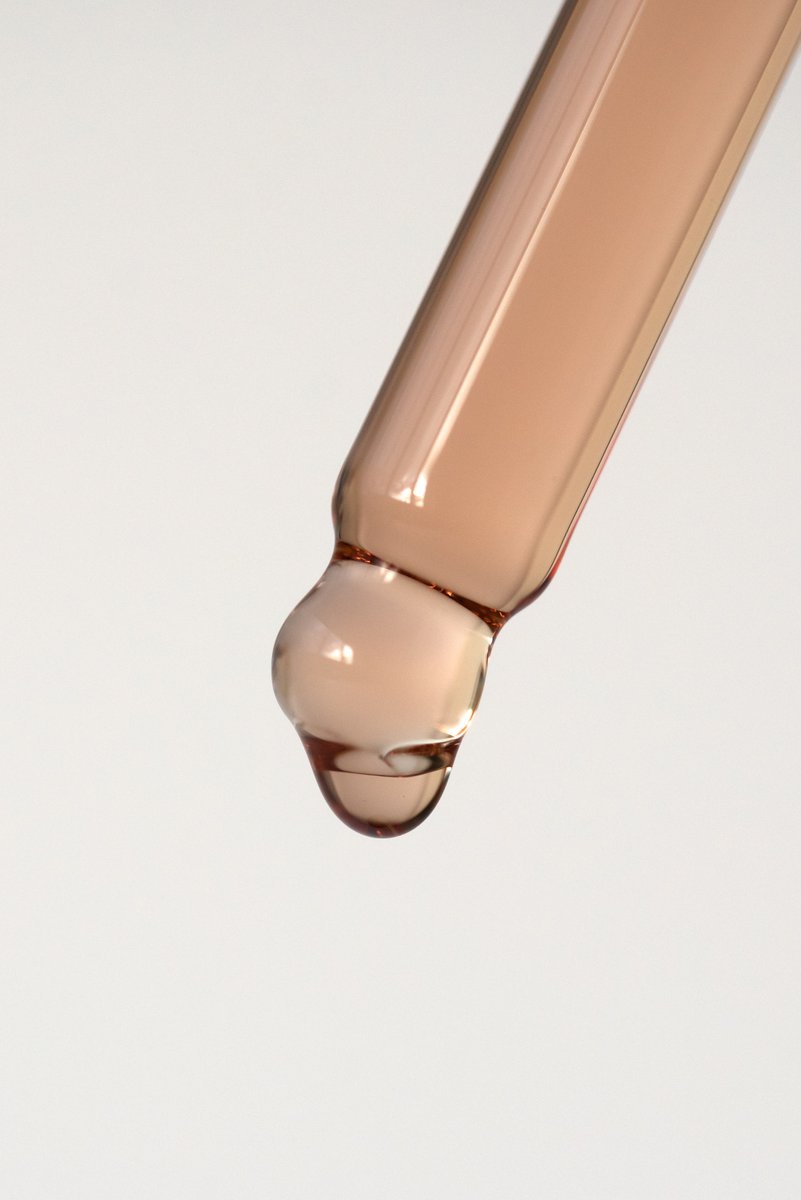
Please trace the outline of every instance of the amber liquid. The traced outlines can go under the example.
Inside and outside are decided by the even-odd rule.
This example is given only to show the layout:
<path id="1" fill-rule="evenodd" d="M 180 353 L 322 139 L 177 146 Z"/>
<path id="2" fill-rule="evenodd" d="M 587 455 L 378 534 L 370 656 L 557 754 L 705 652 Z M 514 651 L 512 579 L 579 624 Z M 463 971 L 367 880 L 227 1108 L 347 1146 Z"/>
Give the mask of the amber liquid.
<path id="1" fill-rule="evenodd" d="M 334 506 L 339 555 L 315 590 L 293 613 L 276 642 L 275 677 L 278 698 L 303 737 L 324 792 L 338 814 L 366 833 L 396 833 L 417 824 L 436 802 L 479 695 L 491 641 L 507 617 L 531 599 L 550 581 L 685 281 L 801 33 L 801 0 L 580 0 L 565 6 L 340 475 Z"/>

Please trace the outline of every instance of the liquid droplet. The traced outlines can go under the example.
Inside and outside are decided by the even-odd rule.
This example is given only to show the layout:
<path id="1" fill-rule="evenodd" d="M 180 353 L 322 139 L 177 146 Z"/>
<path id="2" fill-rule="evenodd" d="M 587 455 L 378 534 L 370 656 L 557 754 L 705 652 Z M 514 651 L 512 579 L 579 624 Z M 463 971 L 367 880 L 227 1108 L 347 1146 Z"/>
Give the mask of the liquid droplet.
<path id="1" fill-rule="evenodd" d="M 394 837 L 410 831 L 426 819 L 436 805 L 445 787 L 450 768 L 439 768 L 422 774 L 410 776 L 382 776 L 358 774 L 345 771 L 317 771 L 316 775 L 322 792 L 330 807 L 341 820 L 355 830 L 369 836 L 382 837 Z"/>

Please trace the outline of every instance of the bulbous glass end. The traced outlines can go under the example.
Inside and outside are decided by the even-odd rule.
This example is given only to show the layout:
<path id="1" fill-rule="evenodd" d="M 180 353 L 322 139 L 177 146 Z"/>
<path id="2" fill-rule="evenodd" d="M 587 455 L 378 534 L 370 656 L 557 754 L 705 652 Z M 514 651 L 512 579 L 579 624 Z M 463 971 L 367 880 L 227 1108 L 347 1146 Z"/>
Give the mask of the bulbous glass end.
<path id="1" fill-rule="evenodd" d="M 334 812 L 352 828 L 374 837 L 395 836 L 414 828 L 433 810 L 444 788 L 457 749 L 471 719 L 482 690 L 493 631 L 479 616 L 434 588 L 391 569 L 362 561 L 333 561 L 318 584 L 288 617 L 277 638 L 273 661 L 273 679 L 277 698 L 301 737 L 324 796 Z"/>

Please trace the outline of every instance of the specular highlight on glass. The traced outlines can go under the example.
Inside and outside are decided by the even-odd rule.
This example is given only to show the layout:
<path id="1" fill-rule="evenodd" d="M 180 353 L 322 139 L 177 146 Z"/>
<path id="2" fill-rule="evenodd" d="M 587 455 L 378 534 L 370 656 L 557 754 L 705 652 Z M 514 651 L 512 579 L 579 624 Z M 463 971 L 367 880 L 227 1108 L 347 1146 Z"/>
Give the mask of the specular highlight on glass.
<path id="1" fill-rule="evenodd" d="M 571 0 L 562 10 L 341 472 L 334 495 L 335 549 L 320 582 L 288 617 L 275 642 L 273 673 L 276 696 L 300 735 L 325 798 L 343 821 L 363 833 L 389 837 L 416 827 L 436 806 L 480 697 L 492 643 L 508 618 L 536 597 L 552 578 L 673 308 L 801 34 L 801 0 Z"/>

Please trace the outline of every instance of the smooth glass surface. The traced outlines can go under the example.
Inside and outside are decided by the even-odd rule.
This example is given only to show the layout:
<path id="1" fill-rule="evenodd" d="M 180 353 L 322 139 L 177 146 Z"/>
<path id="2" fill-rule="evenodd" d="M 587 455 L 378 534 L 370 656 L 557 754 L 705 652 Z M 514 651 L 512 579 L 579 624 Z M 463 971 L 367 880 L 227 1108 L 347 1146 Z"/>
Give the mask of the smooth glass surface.
<path id="1" fill-rule="evenodd" d="M 278 639 L 275 685 L 282 704 L 309 746 L 324 703 L 326 725 L 351 755 L 336 768 L 361 775 L 371 772 L 373 703 L 387 720 L 384 748 L 410 746 L 404 721 L 415 708 L 415 730 L 434 727 L 438 709 L 414 688 L 423 660 L 417 629 L 402 633 L 371 604 L 369 575 L 388 565 L 421 582 L 450 614 L 438 634 L 450 665 L 460 663 L 465 613 L 472 611 L 493 637 L 508 615 L 532 599 L 549 582 L 636 392 L 639 382 L 801 32 L 799 0 L 582 0 L 565 6 L 345 465 L 334 496 L 336 538 L 364 566 L 348 606 L 348 617 L 363 623 L 364 652 L 354 631 L 352 661 L 343 665 L 329 693 L 326 652 L 312 653 L 312 626 L 334 642 L 343 636 L 340 612 L 318 616 L 319 597 L 331 594 L 331 576 L 297 609 Z M 378 681 L 355 701 L 365 653 Z M 429 675 L 439 678 L 438 649 L 426 659 Z M 358 781 L 358 810 L 363 821 L 366 786 Z M 298 668 L 309 683 L 301 692 L 293 681 Z M 369 820 L 381 830 L 381 804 Z M 473 714 L 478 690 L 462 711 Z"/>

